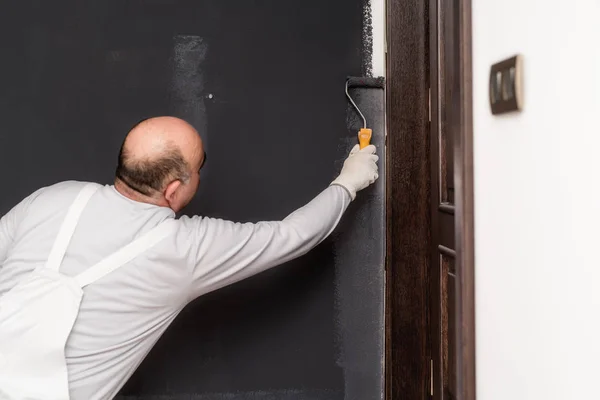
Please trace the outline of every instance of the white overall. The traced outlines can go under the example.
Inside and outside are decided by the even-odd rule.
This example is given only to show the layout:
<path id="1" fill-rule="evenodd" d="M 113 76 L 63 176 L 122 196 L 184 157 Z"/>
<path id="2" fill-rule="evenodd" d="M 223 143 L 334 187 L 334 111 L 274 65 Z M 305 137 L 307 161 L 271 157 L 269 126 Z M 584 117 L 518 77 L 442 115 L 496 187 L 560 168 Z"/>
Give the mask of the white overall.
<path id="1" fill-rule="evenodd" d="M 105 259 L 76 276 L 71 277 L 60 274 L 59 269 L 67 248 L 84 207 L 98 188 L 98 184 L 88 184 L 81 191 L 71 206 L 63 223 L 45 265 L 37 268 L 25 279 L 0 298 L 0 399 L 21 400 L 69 400 L 68 374 L 64 351 L 66 343 L 77 317 L 84 287 L 110 273 L 131 260 L 174 232 L 175 221 L 170 219 L 162 223 L 144 235 Z"/>

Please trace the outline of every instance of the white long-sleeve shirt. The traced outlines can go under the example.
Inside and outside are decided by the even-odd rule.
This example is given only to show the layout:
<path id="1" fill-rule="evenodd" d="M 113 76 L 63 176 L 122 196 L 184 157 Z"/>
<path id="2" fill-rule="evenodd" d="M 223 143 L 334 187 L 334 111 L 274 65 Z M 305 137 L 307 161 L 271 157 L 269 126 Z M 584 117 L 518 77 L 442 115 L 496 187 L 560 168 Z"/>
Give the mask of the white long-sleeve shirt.
<path id="1" fill-rule="evenodd" d="M 73 400 L 112 399 L 126 382 L 171 322 L 190 301 L 204 294 L 241 280 L 302 255 L 317 245 L 333 231 L 351 200 L 349 193 L 342 187 L 333 185 L 327 188 L 310 202 L 281 221 L 243 224 L 197 216 L 179 218 L 177 232 L 137 258 L 96 282 L 86 287 L 78 316 L 65 348 L 69 377 L 70 395 Z M 38 190 L 16 206 L 0 220 L 0 298 L 36 267 L 44 265 L 68 209 L 85 182 L 68 181 Z M 82 214 L 60 269 L 61 273 L 74 276 L 118 250 L 166 219 L 176 217 L 171 209 L 133 201 L 123 196 L 111 185 L 100 188 L 91 199 Z"/>

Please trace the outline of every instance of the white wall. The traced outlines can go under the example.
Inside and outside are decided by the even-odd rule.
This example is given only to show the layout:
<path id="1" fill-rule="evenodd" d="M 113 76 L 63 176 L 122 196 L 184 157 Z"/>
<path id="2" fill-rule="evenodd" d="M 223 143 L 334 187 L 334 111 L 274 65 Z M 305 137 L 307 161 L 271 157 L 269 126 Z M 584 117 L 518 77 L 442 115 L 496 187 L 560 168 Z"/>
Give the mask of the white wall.
<path id="1" fill-rule="evenodd" d="M 600 0 L 473 0 L 474 112 L 476 266 L 477 400 L 571 400 L 599 398 L 600 368 L 600 126 Z M 524 58 L 525 97 L 524 110 L 520 115 L 493 117 L 489 110 L 487 86 L 489 68 L 494 62 L 521 52 Z"/>
<path id="2" fill-rule="evenodd" d="M 385 60 L 386 62 L 385 51 L 386 46 L 385 39 L 386 34 L 385 13 L 385 0 L 370 0 L 367 4 L 370 9 L 370 13 L 372 28 L 372 72 L 373 76 L 386 76 Z"/>

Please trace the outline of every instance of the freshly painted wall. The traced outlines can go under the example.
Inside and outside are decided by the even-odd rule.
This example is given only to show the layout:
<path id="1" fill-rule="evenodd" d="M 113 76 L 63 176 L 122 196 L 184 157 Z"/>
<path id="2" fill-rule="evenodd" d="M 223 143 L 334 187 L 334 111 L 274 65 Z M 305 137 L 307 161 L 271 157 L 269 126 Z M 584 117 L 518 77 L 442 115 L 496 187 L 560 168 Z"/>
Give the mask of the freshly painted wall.
<path id="1" fill-rule="evenodd" d="M 600 398 L 596 385 L 600 371 L 600 178 L 600 129 L 597 122 L 600 110 L 600 2 L 596 0 L 556 1 L 523 0 L 474 1 L 473 5 L 474 135 L 476 264 L 477 400 L 568 400 Z M 493 117 L 489 109 L 487 84 L 489 69 L 492 64 L 516 53 L 523 54 L 525 100 L 523 113 Z"/>
<path id="2" fill-rule="evenodd" d="M 355 142 L 360 120 L 343 93 L 346 75 L 359 76 L 367 70 L 377 76 L 383 72 L 383 0 L 249 1 L 245 0 L 51 1 L 22 0 L 3 8 L 0 14 L 2 60 L 0 67 L 0 172 L 4 190 L 0 190 L 0 217 L 27 195 L 41 187 L 71 179 L 111 184 L 118 151 L 126 132 L 141 118 L 169 114 L 185 118 L 201 132 L 209 160 L 203 169 L 200 191 L 184 213 L 245 222 L 281 219 L 322 191 L 335 177 Z M 274 399 L 380 400 L 383 392 L 384 317 L 384 205 L 385 179 L 381 179 L 352 204 L 335 233 L 307 255 L 285 265 L 197 299 L 178 316 L 122 390 L 120 399 Z M 374 132 L 374 141 L 383 157 L 383 92 L 356 88 Z M 385 164 L 380 162 L 381 177 L 385 176 Z"/>

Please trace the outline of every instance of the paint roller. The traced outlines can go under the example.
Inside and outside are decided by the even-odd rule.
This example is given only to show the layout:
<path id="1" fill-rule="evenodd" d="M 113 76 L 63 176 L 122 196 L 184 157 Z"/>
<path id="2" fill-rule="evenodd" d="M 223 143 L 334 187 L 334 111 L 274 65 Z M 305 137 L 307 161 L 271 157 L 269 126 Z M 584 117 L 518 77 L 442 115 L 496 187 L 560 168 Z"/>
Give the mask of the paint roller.
<path id="1" fill-rule="evenodd" d="M 349 93 L 349 88 L 372 88 L 383 89 L 385 85 L 384 77 L 378 77 L 374 78 L 370 77 L 347 77 L 345 91 L 349 100 L 363 120 L 363 126 L 358 133 L 359 145 L 361 149 L 369 145 L 372 137 L 372 129 L 368 128 L 366 119 L 361 111 L 352 98 Z"/>

